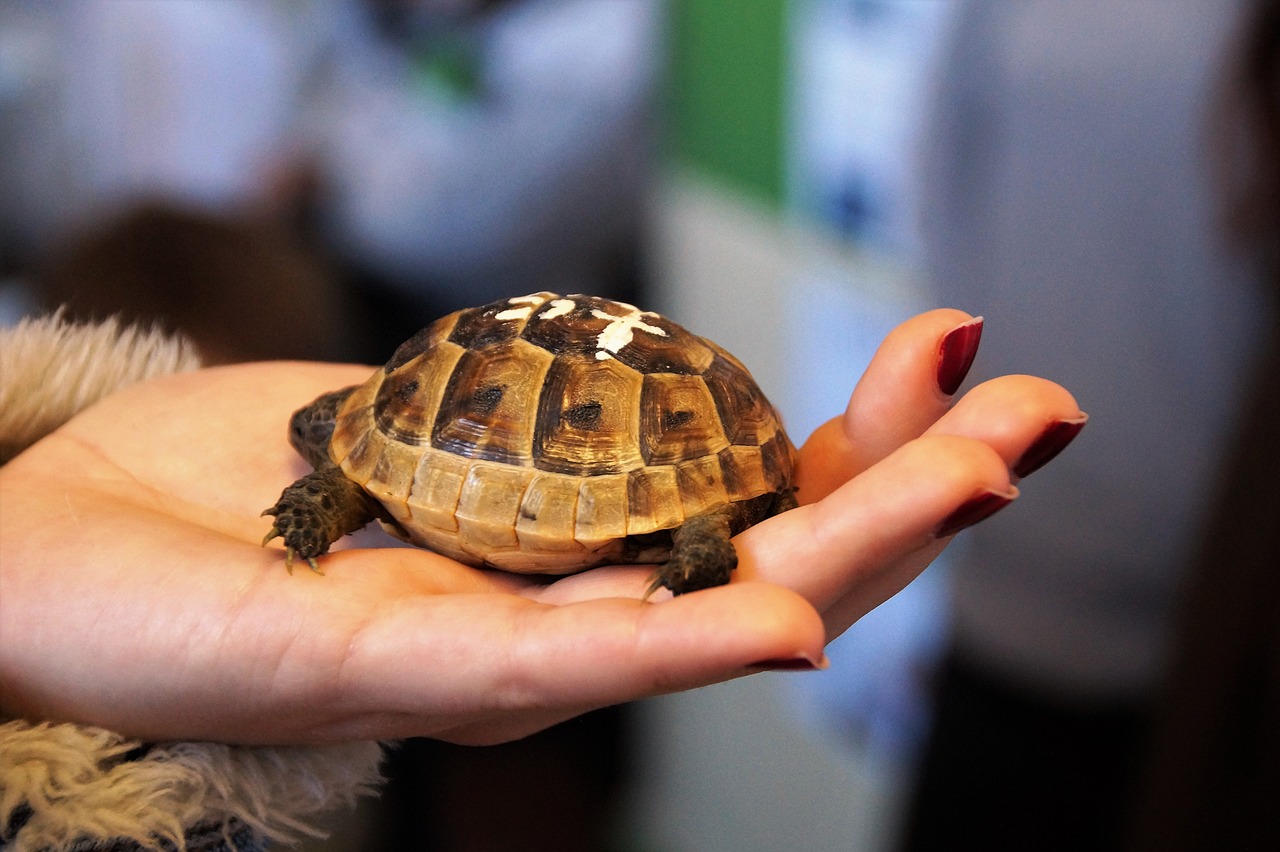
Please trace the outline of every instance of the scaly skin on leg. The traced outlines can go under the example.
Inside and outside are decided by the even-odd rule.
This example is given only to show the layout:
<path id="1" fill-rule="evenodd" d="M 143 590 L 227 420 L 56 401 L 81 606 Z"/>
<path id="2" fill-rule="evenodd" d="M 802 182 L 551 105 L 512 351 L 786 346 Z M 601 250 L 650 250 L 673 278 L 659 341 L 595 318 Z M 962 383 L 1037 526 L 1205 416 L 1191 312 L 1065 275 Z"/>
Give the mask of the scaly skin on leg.
<path id="1" fill-rule="evenodd" d="M 687 519 L 683 526 L 674 531 L 672 551 L 668 562 L 660 567 L 645 596 L 647 597 L 662 586 L 670 589 L 675 595 L 726 584 L 737 565 L 737 555 L 731 540 L 731 511 L 727 508 Z"/>
<path id="2" fill-rule="evenodd" d="M 316 558 L 325 554 L 334 541 L 363 527 L 379 514 L 372 501 L 359 486 L 345 477 L 340 468 L 329 465 L 302 478 L 284 490 L 278 502 L 262 514 L 275 516 L 274 525 L 263 541 L 263 545 L 277 537 L 282 537 L 286 546 L 286 567 L 292 574 L 292 565 L 295 555 L 305 559 L 313 571 L 322 574 Z"/>

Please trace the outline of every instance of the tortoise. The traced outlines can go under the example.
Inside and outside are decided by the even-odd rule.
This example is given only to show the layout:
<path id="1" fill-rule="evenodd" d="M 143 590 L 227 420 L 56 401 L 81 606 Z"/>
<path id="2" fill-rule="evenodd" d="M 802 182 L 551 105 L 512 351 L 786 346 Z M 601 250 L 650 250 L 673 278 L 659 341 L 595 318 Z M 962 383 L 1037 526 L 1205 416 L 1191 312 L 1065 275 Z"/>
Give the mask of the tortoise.
<path id="1" fill-rule="evenodd" d="M 663 586 L 678 594 L 727 583 L 738 561 L 730 536 L 796 504 L 792 482 L 795 451 L 778 414 L 739 359 L 654 312 L 599 297 L 541 292 L 450 313 L 408 339 L 365 383 L 322 395 L 291 415 L 289 442 L 316 469 L 284 490 L 278 502 L 262 514 L 275 516 L 264 543 L 282 536 L 289 570 L 298 556 L 315 569 L 332 542 L 374 520 L 406 540 L 471 565 L 522 573 L 562 575 L 604 564 L 659 563 L 649 594 Z"/>

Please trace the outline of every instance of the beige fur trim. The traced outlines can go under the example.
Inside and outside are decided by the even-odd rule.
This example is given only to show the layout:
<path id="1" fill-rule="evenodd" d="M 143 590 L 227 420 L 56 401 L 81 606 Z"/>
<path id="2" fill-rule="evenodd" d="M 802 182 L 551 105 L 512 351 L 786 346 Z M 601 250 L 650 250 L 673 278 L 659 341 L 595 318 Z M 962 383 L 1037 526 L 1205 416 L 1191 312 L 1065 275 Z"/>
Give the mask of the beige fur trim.
<path id="1" fill-rule="evenodd" d="M 123 324 L 113 318 L 99 324 L 77 325 L 64 320 L 60 312 L 51 316 L 23 320 L 13 327 L 0 329 L 0 460 L 2 464 L 94 402 L 117 389 L 154 376 L 190 370 L 200 366 L 194 348 L 182 338 Z"/>
<path id="2" fill-rule="evenodd" d="M 358 796 L 371 794 L 379 780 L 380 746 L 374 742 L 334 746 L 255 748 L 203 743 L 184 743 L 156 746 L 138 760 L 122 760 L 123 756 L 140 745 L 108 731 L 85 726 L 14 721 L 0 724 L 0 827 L 8 824 L 15 808 L 26 802 L 34 813 L 11 841 L 15 850 L 60 849 L 79 839 L 129 838 L 147 846 L 166 839 L 182 849 L 184 831 L 201 823 L 216 823 L 239 819 L 261 836 L 283 843 L 326 834 L 312 822 L 318 815 L 341 806 L 352 806 Z"/>

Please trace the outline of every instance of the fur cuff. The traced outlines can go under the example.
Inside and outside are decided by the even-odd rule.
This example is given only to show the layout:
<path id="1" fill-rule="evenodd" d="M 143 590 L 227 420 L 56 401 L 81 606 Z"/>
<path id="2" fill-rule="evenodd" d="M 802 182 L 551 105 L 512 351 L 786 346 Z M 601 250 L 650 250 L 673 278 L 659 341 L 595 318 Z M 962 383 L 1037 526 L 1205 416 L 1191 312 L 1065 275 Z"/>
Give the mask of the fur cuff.
<path id="1" fill-rule="evenodd" d="M 99 399 L 116 390 L 151 377 L 195 369 L 200 365 L 193 346 L 182 338 L 122 324 L 114 318 L 98 324 L 76 325 L 63 320 L 60 313 L 51 316 L 22 320 L 16 327 L 0 329 L 0 466 Z"/>
<path id="2" fill-rule="evenodd" d="M 261 839 L 288 842 L 325 834 L 312 822 L 327 810 L 353 805 L 357 797 L 371 793 L 379 779 L 380 745 L 360 742 L 343 746 L 252 748 L 205 743 L 162 744 L 148 748 L 105 730 L 85 726 L 12 721 L 0 725 L 0 838 L 17 850 L 64 849 L 74 843 L 132 840 L 146 849 L 164 842 L 183 850 L 187 833 L 194 828 L 213 825 L 229 837 L 241 823 Z"/>

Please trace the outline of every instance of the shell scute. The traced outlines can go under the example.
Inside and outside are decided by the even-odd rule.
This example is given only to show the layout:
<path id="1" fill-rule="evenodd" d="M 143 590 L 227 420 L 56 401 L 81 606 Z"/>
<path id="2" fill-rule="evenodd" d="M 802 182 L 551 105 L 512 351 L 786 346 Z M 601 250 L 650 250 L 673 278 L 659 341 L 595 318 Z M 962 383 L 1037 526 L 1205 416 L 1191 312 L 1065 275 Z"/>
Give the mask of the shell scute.
<path id="1" fill-rule="evenodd" d="M 380 448 L 385 439 L 375 430 L 366 429 L 353 435 L 353 439 L 344 449 L 341 465 L 347 476 L 362 486 L 367 482 L 380 455 Z"/>
<path id="2" fill-rule="evenodd" d="M 514 339 L 519 336 L 529 315 L 533 312 L 540 300 L 553 294 L 541 293 L 512 300 L 506 300 L 460 311 L 455 314 L 456 319 L 448 338 L 451 342 L 469 349 L 482 349 Z"/>
<path id="3" fill-rule="evenodd" d="M 374 378 L 355 388 L 337 413 L 329 447 L 330 458 L 337 464 L 342 465 L 350 478 L 358 481 L 358 477 L 346 461 L 352 447 L 362 440 L 367 440 L 372 429 L 372 406 L 380 385 Z"/>
<path id="4" fill-rule="evenodd" d="M 708 386 L 700 376 L 668 373 L 653 373 L 645 376 L 639 405 L 640 417 L 641 450 L 645 463 L 651 465 L 673 464 L 685 459 L 719 451 L 729 444 Z"/>
<path id="5" fill-rule="evenodd" d="M 555 474 L 539 473 L 534 475 L 524 493 L 516 520 L 515 531 L 522 548 L 537 551 L 579 551 L 583 549 L 576 539 L 576 518 L 580 487 L 576 478 Z"/>
<path id="6" fill-rule="evenodd" d="M 580 300 L 574 300 L 572 306 L 563 311 L 553 300 L 534 313 L 521 331 L 521 337 L 534 345 L 560 356 L 571 357 L 594 358 L 598 348 L 598 338 L 609 324 L 608 320 L 594 315 L 589 304 Z"/>
<path id="7" fill-rule="evenodd" d="M 612 359 L 574 358 L 560 356 L 547 372 L 534 419 L 533 464 L 541 470 L 579 476 L 594 476 L 621 473 L 644 464 L 636 437 L 639 430 L 639 402 L 643 376 Z"/>
<path id="8" fill-rule="evenodd" d="M 575 540 L 588 550 L 598 550 L 609 543 L 627 536 L 627 474 L 583 477 L 580 481 L 575 532 Z"/>
<path id="9" fill-rule="evenodd" d="M 718 457 L 725 488 L 730 500 L 735 501 L 749 499 L 774 490 L 764 476 L 764 462 L 760 448 L 755 446 L 732 445 L 719 452 Z"/>
<path id="10" fill-rule="evenodd" d="M 533 473 L 531 469 L 478 461 L 471 466 L 465 479 L 455 513 L 458 525 L 459 538 L 464 548 L 483 560 L 490 549 L 509 549 L 517 547 L 516 522 L 522 499 Z"/>
<path id="11" fill-rule="evenodd" d="M 772 439 L 761 444 L 759 448 L 761 455 L 761 470 L 770 491 L 781 492 L 790 488 L 791 472 L 793 470 L 796 452 L 785 432 L 778 430 Z"/>
<path id="12" fill-rule="evenodd" d="M 468 351 L 446 341 L 442 341 L 429 351 L 429 355 L 421 355 L 390 374 L 384 376 L 375 390 L 371 411 L 377 430 L 390 439 L 407 445 L 420 446 L 429 442 L 442 398 L 458 362 Z"/>
<path id="13" fill-rule="evenodd" d="M 535 423 L 529 412 L 536 410 L 546 374 L 554 359 L 550 354 L 521 340 L 513 339 L 484 351 L 464 350 L 445 385 L 430 435 L 430 443 L 437 449 L 472 458 L 525 466 L 533 464 L 533 436 Z"/>
<path id="14" fill-rule="evenodd" d="M 744 385 L 744 372 L 732 362 L 717 356 L 702 377 L 709 391 L 717 413 L 729 442 L 735 445 L 756 446 L 772 438 L 779 428 L 779 420 L 771 405 L 753 385 Z"/>
<path id="15" fill-rule="evenodd" d="M 389 374 L 448 339 L 458 319 L 458 314 L 450 314 L 432 323 L 399 346 L 383 369 L 384 374 Z"/>
<path id="16" fill-rule="evenodd" d="M 678 486 L 684 517 L 692 517 L 728 503 L 729 499 L 718 457 L 713 455 L 690 458 L 676 465 Z"/>
<path id="17" fill-rule="evenodd" d="M 684 520 L 683 504 L 675 466 L 651 466 L 632 471 L 628 476 L 628 517 L 627 532 L 629 536 L 644 535 L 658 531 L 678 527 Z"/>
<path id="18" fill-rule="evenodd" d="M 456 533 L 459 528 L 456 511 L 471 464 L 466 458 L 445 453 L 427 452 L 423 457 L 417 467 L 408 507 L 412 525 L 416 528 L 428 528 L 449 533 Z"/>
<path id="19" fill-rule="evenodd" d="M 415 475 L 421 455 L 421 450 L 393 441 L 381 442 L 379 456 L 367 481 L 362 486 L 383 504 L 397 521 L 403 524 L 412 520 L 407 502 L 415 484 Z"/>
<path id="20" fill-rule="evenodd" d="M 681 327 L 654 313 L 642 316 L 626 345 L 622 346 L 613 356 L 630 367 L 646 374 L 665 373 L 697 375 L 707 370 L 716 354 L 698 338 Z M 655 329 L 662 333 L 647 330 L 647 328 Z"/>

